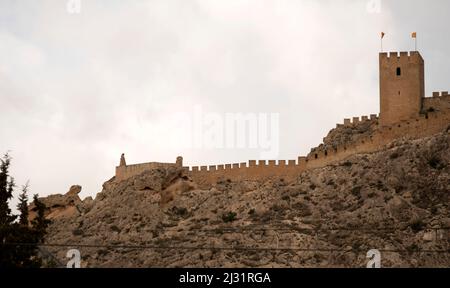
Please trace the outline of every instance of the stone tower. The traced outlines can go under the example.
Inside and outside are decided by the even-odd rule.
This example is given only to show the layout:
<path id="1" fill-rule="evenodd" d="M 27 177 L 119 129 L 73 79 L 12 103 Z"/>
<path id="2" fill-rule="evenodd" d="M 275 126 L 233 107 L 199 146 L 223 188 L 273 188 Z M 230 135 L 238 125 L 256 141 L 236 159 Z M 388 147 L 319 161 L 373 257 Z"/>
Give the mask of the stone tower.
<path id="1" fill-rule="evenodd" d="M 425 93 L 424 78 L 424 61 L 419 52 L 400 52 L 400 54 L 391 51 L 389 56 L 388 53 L 380 53 L 379 57 L 380 89 L 380 121 L 381 125 L 389 125 L 400 121 L 409 119 L 418 116 L 422 107 L 422 99 Z"/>
<path id="2" fill-rule="evenodd" d="M 176 159 L 176 165 L 180 167 L 184 166 L 183 165 L 183 158 L 180 156 L 179 155 Z"/>
<path id="3" fill-rule="evenodd" d="M 120 166 L 126 166 L 126 162 L 124 153 L 121 154 L 120 162 Z"/>

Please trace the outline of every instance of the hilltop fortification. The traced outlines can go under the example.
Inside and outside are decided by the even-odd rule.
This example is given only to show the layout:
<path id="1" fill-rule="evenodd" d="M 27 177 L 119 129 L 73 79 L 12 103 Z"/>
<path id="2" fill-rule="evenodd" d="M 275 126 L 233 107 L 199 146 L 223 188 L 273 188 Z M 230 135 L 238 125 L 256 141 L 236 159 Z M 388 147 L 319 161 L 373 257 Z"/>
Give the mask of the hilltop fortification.
<path id="1" fill-rule="evenodd" d="M 289 179 L 293 179 L 306 170 L 323 167 L 346 158 L 355 154 L 376 152 L 382 149 L 395 140 L 402 138 L 415 139 L 430 136 L 448 129 L 450 122 L 450 97 L 447 91 L 441 92 L 433 92 L 432 97 L 425 97 L 424 60 L 418 51 L 412 52 L 379 53 L 380 104 L 380 115 L 374 114 L 367 116 L 349 118 L 338 124 L 329 133 L 318 147 L 312 148 L 310 154 L 290 160 L 249 160 L 248 162 L 205 166 L 184 167 L 182 158 L 178 157 L 175 163 L 159 163 L 153 162 L 138 164 L 126 165 L 124 156 L 121 157 L 120 165 L 116 167 L 115 181 L 122 181 L 154 168 L 182 167 L 187 174 L 197 183 L 201 185 L 213 184 L 222 179 L 245 180 L 259 180 L 274 177 Z"/>
<path id="2" fill-rule="evenodd" d="M 249 161 L 244 163 L 195 167 L 184 167 L 180 156 L 172 163 L 148 163 L 128 165 L 123 154 L 114 177 L 104 183 L 102 191 L 96 194 L 95 198 L 79 199 L 81 186 L 75 185 L 64 195 L 53 195 L 40 199 L 46 206 L 45 216 L 51 220 L 45 240 L 46 265 L 52 267 L 59 262 L 66 263 L 67 247 L 79 249 L 82 256 L 81 267 L 196 267 L 254 268 L 323 267 L 367 267 L 367 251 L 378 248 L 382 254 L 382 267 L 449 267 L 450 257 L 446 250 L 450 241 L 450 98 L 447 92 L 433 93 L 432 97 L 422 97 L 423 61 L 418 52 L 380 54 L 380 114 L 346 119 L 329 132 L 321 144 L 306 155 L 294 160 Z M 29 208 L 30 218 L 34 217 L 36 208 L 32 204 Z"/>

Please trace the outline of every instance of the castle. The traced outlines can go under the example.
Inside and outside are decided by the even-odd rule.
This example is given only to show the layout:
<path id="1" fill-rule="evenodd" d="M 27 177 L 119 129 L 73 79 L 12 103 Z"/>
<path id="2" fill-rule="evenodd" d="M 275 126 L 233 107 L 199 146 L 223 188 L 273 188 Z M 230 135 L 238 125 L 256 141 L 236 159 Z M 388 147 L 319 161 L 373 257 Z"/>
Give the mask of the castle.
<path id="1" fill-rule="evenodd" d="M 305 170 L 322 167 L 344 159 L 354 154 L 375 152 L 381 150 L 384 146 L 397 139 L 404 138 L 414 139 L 433 135 L 449 128 L 450 122 L 450 97 L 448 92 L 434 92 L 432 97 L 425 97 L 424 70 L 424 60 L 419 52 L 393 52 L 379 54 L 380 107 L 379 115 L 373 114 L 369 116 L 355 117 L 351 119 L 344 119 L 343 124 L 337 124 L 336 128 L 330 131 L 330 135 L 342 131 L 356 131 L 352 137 L 343 141 L 332 141 L 324 137 L 324 143 L 315 148 L 306 156 L 302 156 L 295 160 L 258 160 L 252 160 L 242 163 L 194 167 L 183 167 L 182 158 L 178 157 L 175 163 L 160 163 L 152 162 L 140 164 L 127 165 L 123 153 L 121 158 L 120 165 L 116 167 L 115 180 L 121 181 L 152 168 L 166 168 L 172 166 L 182 167 L 189 176 L 197 183 L 201 185 L 213 184 L 222 179 L 243 180 L 255 180 L 276 177 L 286 179 L 293 179 Z"/>

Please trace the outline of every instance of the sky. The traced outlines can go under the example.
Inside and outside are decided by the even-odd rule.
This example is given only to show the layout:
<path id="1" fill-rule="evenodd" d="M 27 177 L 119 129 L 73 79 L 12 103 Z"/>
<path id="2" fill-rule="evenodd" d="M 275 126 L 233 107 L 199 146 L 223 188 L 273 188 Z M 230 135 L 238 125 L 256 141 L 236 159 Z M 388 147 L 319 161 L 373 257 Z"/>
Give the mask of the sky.
<path id="1" fill-rule="evenodd" d="M 9 152 L 13 159 L 11 171 L 19 187 L 30 180 L 30 194 L 48 195 L 67 192 L 72 184 L 82 185 L 81 198 L 92 196 L 101 191 L 103 183 L 113 176 L 121 154 L 125 153 L 128 164 L 154 161 L 174 163 L 177 156 L 183 156 L 185 166 L 234 163 L 266 157 L 273 159 L 295 159 L 319 144 L 327 133 L 345 118 L 379 113 L 378 64 L 381 31 L 386 33 L 383 44 L 384 51 L 407 51 L 415 49 L 410 34 L 415 30 L 418 35 L 418 48 L 425 60 L 426 95 L 431 95 L 432 91 L 448 91 L 450 70 L 450 35 L 448 25 L 449 0 L 391 0 L 187 0 L 120 1 L 116 0 L 0 0 L 0 153 Z M 218 137 L 226 128 L 226 119 L 243 114 L 259 121 L 257 129 L 250 128 L 243 134 L 226 134 L 225 139 Z M 234 136 L 248 139 L 239 145 L 219 145 L 226 141 Z"/>

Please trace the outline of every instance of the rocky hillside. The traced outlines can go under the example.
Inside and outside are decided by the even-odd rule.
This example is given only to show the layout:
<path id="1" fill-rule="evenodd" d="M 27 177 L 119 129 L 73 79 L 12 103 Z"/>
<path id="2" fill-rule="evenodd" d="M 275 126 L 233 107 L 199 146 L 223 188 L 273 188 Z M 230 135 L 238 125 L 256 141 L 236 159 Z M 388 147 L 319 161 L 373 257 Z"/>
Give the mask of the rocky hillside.
<path id="1" fill-rule="evenodd" d="M 360 139 L 365 136 L 370 136 L 374 131 L 378 129 L 378 120 L 368 120 L 347 126 L 341 125 L 329 131 L 328 135 L 323 139 L 323 144 L 318 148 L 322 148 L 322 150 L 329 150 L 336 149 L 337 147 L 356 142 Z"/>
<path id="2" fill-rule="evenodd" d="M 231 179 L 223 179 L 208 189 L 202 190 L 177 168 L 165 170 L 155 169 L 119 183 L 113 178 L 105 183 L 94 200 L 73 200 L 73 191 L 66 196 L 58 196 L 58 204 L 51 205 L 52 196 L 43 200 L 47 202 L 52 221 L 46 241 L 49 244 L 66 244 L 81 251 L 82 266 L 95 267 L 365 267 L 367 250 L 379 248 L 383 267 L 450 267 L 450 208 L 450 135 L 446 132 L 429 138 L 412 141 L 404 140 L 393 143 L 382 152 L 355 156 L 331 166 L 305 172 L 291 183 L 281 179 L 262 182 L 246 181 L 236 182 Z M 45 247 L 65 264 L 68 247 L 51 247 Z"/>

